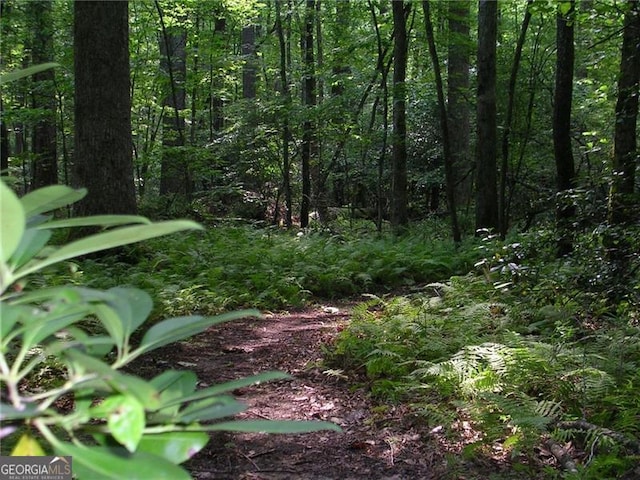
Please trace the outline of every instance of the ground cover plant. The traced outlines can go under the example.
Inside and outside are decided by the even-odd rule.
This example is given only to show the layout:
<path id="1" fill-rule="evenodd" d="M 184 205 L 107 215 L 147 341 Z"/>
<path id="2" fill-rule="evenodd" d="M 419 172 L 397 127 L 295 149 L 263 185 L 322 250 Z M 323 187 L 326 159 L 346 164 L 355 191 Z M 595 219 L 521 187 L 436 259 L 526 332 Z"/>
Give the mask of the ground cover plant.
<path id="1" fill-rule="evenodd" d="M 553 262 L 544 256 L 545 237 L 537 234 L 504 243 L 486 239 L 480 248 L 477 272 L 429 285 L 429 291 L 396 297 L 374 297 L 356 309 L 352 324 L 343 332 L 328 357 L 332 367 L 355 373 L 380 401 L 412 403 L 415 414 L 435 430 L 442 429 L 453 438 L 460 433 L 460 418 L 469 421 L 480 434 L 464 450 L 472 458 L 500 450 L 507 453 L 524 475 L 558 478 L 561 472 L 541 466 L 540 449 L 556 458 L 568 478 L 634 478 L 640 450 L 638 360 L 640 356 L 640 330 L 637 320 L 637 289 L 619 285 L 615 289 L 626 291 L 623 302 L 605 303 L 615 284 L 605 278 L 606 261 L 595 266 L 583 256 L 589 248 L 571 258 Z M 573 445 L 573 458 L 558 445 Z M 582 239 L 582 245 L 594 244 L 593 236 Z M 539 250 L 537 256 L 531 255 L 533 245 Z M 592 278 L 590 288 L 581 279 Z"/>
<path id="2" fill-rule="evenodd" d="M 71 281 L 87 281 L 90 285 L 105 286 L 114 283 L 132 285 L 153 292 L 163 314 L 177 315 L 198 312 L 206 314 L 247 307 L 270 310 L 300 306 L 312 298 L 334 299 L 360 295 L 364 293 L 416 287 L 469 270 L 473 262 L 468 249 L 458 249 L 452 241 L 431 239 L 427 235 L 428 225 L 419 226 L 402 236 L 391 234 L 360 234 L 343 227 L 339 233 L 323 231 L 288 231 L 244 225 L 223 225 L 201 232 L 186 233 L 178 237 L 155 239 L 135 248 L 128 253 L 70 266 L 71 270 L 56 272 L 56 276 L 42 281 L 59 281 L 61 273 Z"/>

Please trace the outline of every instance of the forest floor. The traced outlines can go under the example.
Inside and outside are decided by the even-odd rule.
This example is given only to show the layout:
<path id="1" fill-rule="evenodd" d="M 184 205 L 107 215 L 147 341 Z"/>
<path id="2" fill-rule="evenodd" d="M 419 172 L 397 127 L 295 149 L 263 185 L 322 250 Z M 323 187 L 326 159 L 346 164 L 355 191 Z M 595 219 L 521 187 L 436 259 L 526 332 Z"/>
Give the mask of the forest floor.
<path id="1" fill-rule="evenodd" d="M 363 387 L 354 387 L 354 380 L 331 374 L 322 365 L 323 347 L 329 344 L 350 320 L 350 305 L 328 306 L 316 305 L 303 310 L 265 315 L 262 319 L 247 319 L 219 325 L 187 341 L 161 349 L 135 367 L 138 375 L 151 376 L 169 368 L 195 370 L 202 387 L 267 371 L 278 370 L 291 374 L 292 380 L 272 382 L 240 389 L 232 393 L 249 408 L 235 418 L 270 419 L 327 420 L 338 424 L 343 432 L 325 431 L 294 435 L 268 435 L 223 432 L 212 434 L 212 441 L 185 465 L 195 479 L 290 480 L 298 479 L 331 480 L 371 479 L 375 480 L 428 479 L 485 479 L 498 472 L 510 478 L 509 465 L 499 454 L 490 456 L 486 464 L 457 462 L 453 472 L 447 459 L 459 455 L 465 444 L 477 434 L 464 422 L 460 422 L 461 441 L 451 442 L 410 414 L 404 405 L 379 405 L 372 401 Z"/>

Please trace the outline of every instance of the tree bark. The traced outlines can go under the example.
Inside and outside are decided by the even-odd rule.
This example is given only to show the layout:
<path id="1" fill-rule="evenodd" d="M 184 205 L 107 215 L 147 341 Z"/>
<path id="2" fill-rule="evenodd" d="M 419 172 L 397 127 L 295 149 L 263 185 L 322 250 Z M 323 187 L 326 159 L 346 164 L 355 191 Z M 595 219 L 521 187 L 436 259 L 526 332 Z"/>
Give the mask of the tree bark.
<path id="1" fill-rule="evenodd" d="M 575 214 L 575 208 L 572 201 L 565 197 L 575 186 L 575 169 L 571 141 L 571 115 L 574 67 L 574 23 L 575 1 L 571 0 L 570 8 L 565 14 L 558 12 L 556 24 L 556 40 L 557 50 L 553 118 L 553 133 L 554 153 L 557 175 L 558 203 L 556 209 L 556 221 L 559 235 L 557 249 L 557 254 L 560 258 L 570 253 L 573 248 L 570 233 L 570 226 Z"/>
<path id="2" fill-rule="evenodd" d="M 473 165 L 470 159 L 470 129 L 469 110 L 471 106 L 468 96 L 470 89 L 470 14 L 471 0 L 457 0 L 448 2 L 449 14 L 449 25 L 447 97 L 448 123 L 457 134 L 449 136 L 450 146 L 453 163 L 454 183 L 456 187 L 456 205 L 468 205 L 471 199 Z"/>
<path id="3" fill-rule="evenodd" d="M 34 126 L 32 134 L 32 151 L 33 155 L 31 189 L 35 189 L 58 183 L 57 147 L 56 138 L 56 112 L 57 108 L 55 88 L 55 69 L 49 69 L 38 73 L 33 76 L 32 98 L 32 108 L 42 111 L 41 116 Z M 31 46 L 32 64 L 36 65 L 53 61 L 53 30 L 52 5 L 50 1 L 32 1 L 27 4 L 28 14 L 32 22 L 34 30 Z"/>
<path id="4" fill-rule="evenodd" d="M 406 72 L 408 56 L 408 40 L 406 24 L 407 18 L 406 14 L 411 5 L 406 3 L 402 0 L 392 0 L 392 6 L 394 30 L 394 42 L 393 99 L 392 176 L 392 195 L 391 224 L 395 230 L 402 229 L 408 222 L 407 169 L 406 120 Z"/>
<path id="5" fill-rule="evenodd" d="M 306 0 L 305 26 L 303 39 L 304 51 L 304 64 L 305 70 L 303 84 L 304 104 L 307 110 L 303 126 L 302 157 L 302 194 L 300 216 L 301 227 L 305 229 L 308 225 L 311 200 L 311 163 L 315 158 L 317 154 L 315 123 L 312 119 L 313 113 L 312 111 L 316 104 L 316 85 L 314 51 L 314 30 L 315 0 Z"/>
<path id="6" fill-rule="evenodd" d="M 628 0 L 624 26 L 620 68 L 618 83 L 618 95 L 615 111 L 616 118 L 614 136 L 613 177 L 613 182 L 610 197 L 610 222 L 617 225 L 622 225 L 632 222 L 636 216 L 636 202 L 634 198 L 635 188 L 635 172 L 638 164 L 637 133 L 638 102 L 640 77 L 640 2 L 636 0 Z"/>
<path id="7" fill-rule="evenodd" d="M 499 226 L 498 219 L 497 174 L 497 142 L 496 105 L 496 56 L 497 22 L 498 15 L 497 0 L 480 0 L 478 18 L 478 56 L 477 121 L 476 190 L 476 230 L 488 229 L 497 231 Z"/>
<path id="8" fill-rule="evenodd" d="M 191 182 L 187 162 L 182 148 L 185 144 L 185 122 L 180 113 L 186 108 L 186 46 L 187 36 L 186 29 L 182 26 L 178 25 L 167 27 L 164 20 L 164 16 L 158 1 L 155 1 L 156 7 L 160 18 L 161 32 L 159 37 L 160 59 L 160 68 L 162 73 L 168 80 L 168 89 L 163 100 L 163 122 L 162 153 L 160 177 L 160 195 L 176 194 L 181 195 L 189 195 L 191 191 Z"/>
<path id="9" fill-rule="evenodd" d="M 241 33 L 241 52 L 244 59 L 242 73 L 243 99 L 252 99 L 256 97 L 257 64 L 256 53 L 256 25 L 251 25 L 243 26 Z"/>
<path id="10" fill-rule="evenodd" d="M 291 104 L 291 95 L 288 82 L 287 67 L 287 47 L 281 15 L 281 4 L 283 0 L 275 0 L 276 16 L 276 31 L 278 36 L 280 57 L 280 73 L 281 91 L 285 108 L 284 114 L 282 118 L 282 131 L 281 135 L 283 162 L 282 170 L 283 182 L 283 188 L 285 199 L 285 207 L 286 209 L 284 222 L 287 227 L 292 227 L 292 193 L 290 181 L 291 174 L 289 142 L 290 136 L 289 115 Z"/>
<path id="11" fill-rule="evenodd" d="M 89 194 L 74 206 L 74 214 L 79 215 L 110 214 L 136 214 L 136 206 L 132 154 L 128 8 L 128 1 L 75 1 L 74 7 L 75 132 L 75 155 L 73 173 L 75 185 L 89 189 Z"/>
<path id="12" fill-rule="evenodd" d="M 430 11 L 430 5 L 428 0 L 423 0 L 423 6 L 425 25 L 430 54 L 434 68 L 442 134 L 443 152 L 446 183 L 446 192 L 452 228 L 452 235 L 455 243 L 461 242 L 461 235 L 458 223 L 455 195 L 453 160 L 451 153 L 451 149 L 447 109 L 445 102 L 444 90 L 439 61 L 434 37 L 433 28 Z"/>
<path id="13" fill-rule="evenodd" d="M 501 237 L 504 239 L 508 230 L 509 222 L 508 213 L 507 188 L 509 169 L 509 152 L 510 138 L 515 101 L 515 95 L 517 79 L 522 55 L 522 51 L 531 17 L 531 13 L 530 8 L 534 0 L 528 0 L 525 14 L 516 47 L 509 80 L 508 91 L 508 102 L 504 129 L 502 139 L 502 160 L 500 172 L 500 190 L 499 194 L 500 214 L 499 220 Z"/>

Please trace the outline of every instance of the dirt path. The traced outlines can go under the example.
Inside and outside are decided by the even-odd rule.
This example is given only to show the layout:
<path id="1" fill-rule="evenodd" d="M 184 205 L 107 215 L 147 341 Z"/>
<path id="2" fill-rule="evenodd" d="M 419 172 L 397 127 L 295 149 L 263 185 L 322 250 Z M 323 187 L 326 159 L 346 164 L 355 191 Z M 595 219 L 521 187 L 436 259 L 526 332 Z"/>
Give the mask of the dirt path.
<path id="1" fill-rule="evenodd" d="M 333 421 L 342 427 L 343 432 L 320 432 L 300 435 L 214 434 L 211 442 L 186 465 L 196 479 L 241 479 L 264 480 L 312 479 L 316 480 L 383 479 L 387 480 L 443 478 L 444 465 L 442 450 L 427 433 L 416 430 L 401 410 L 391 406 L 373 407 L 363 391 L 354 390 L 347 380 L 326 374 L 318 365 L 322 357 L 322 345 L 330 341 L 349 319 L 348 308 L 315 306 L 300 312 L 267 315 L 262 319 L 248 319 L 218 326 L 176 347 L 163 350 L 150 362 L 145 362 L 143 375 L 170 368 L 186 368 L 196 371 L 202 387 L 270 370 L 281 370 L 293 376 L 293 380 L 274 382 L 235 391 L 234 395 L 249 407 L 238 418 L 321 420 Z"/>

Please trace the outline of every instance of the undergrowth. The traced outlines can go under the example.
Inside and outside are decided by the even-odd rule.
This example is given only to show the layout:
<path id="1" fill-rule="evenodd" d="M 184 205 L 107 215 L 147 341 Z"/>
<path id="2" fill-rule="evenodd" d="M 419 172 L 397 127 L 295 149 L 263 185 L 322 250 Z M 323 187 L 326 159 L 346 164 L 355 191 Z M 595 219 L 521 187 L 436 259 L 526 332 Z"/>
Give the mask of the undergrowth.
<path id="1" fill-rule="evenodd" d="M 85 260 L 79 264 L 69 265 L 67 271 L 55 271 L 41 281 L 48 283 L 76 281 L 98 288 L 119 284 L 131 285 L 153 293 L 158 315 L 210 314 L 248 306 L 265 310 L 272 310 L 303 306 L 309 299 L 333 299 L 419 287 L 423 284 L 470 270 L 472 257 L 470 248 L 457 249 L 451 241 L 427 239 L 428 227 L 416 227 L 401 237 L 390 234 L 360 235 L 356 230 L 346 230 L 339 234 L 321 231 L 289 232 L 271 228 L 231 225 L 211 228 L 205 232 L 192 233 L 149 241 L 107 257 Z"/>
<path id="2" fill-rule="evenodd" d="M 486 237 L 479 247 L 475 272 L 428 285 L 424 290 L 410 295 L 373 297 L 355 309 L 352 323 L 341 334 L 327 358 L 330 367 L 352 373 L 381 402 L 398 401 L 411 404 L 415 415 L 444 438 L 462 438 L 459 419 L 468 419 L 480 438 L 467 443 L 463 453 L 473 456 L 499 451 L 508 453 L 515 466 L 527 475 L 543 475 L 547 478 L 634 478 L 640 453 L 640 385 L 639 381 L 640 335 L 636 312 L 635 285 L 618 285 L 610 278 L 605 278 L 607 266 L 593 261 L 584 246 L 579 247 L 572 258 L 559 260 L 544 258 L 546 241 L 538 235 L 505 242 Z M 557 463 L 544 445 L 555 443 L 573 446 L 577 465 L 575 473 L 562 473 L 548 465 Z M 621 301 L 610 302 L 612 290 Z"/>

